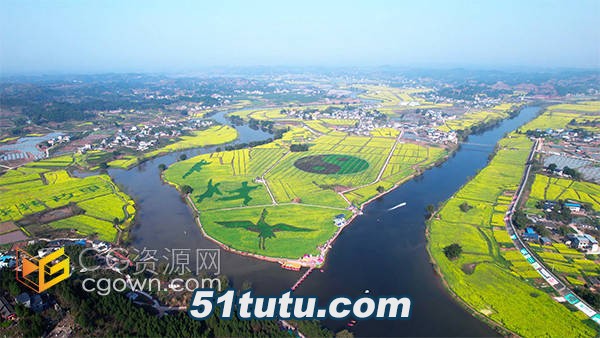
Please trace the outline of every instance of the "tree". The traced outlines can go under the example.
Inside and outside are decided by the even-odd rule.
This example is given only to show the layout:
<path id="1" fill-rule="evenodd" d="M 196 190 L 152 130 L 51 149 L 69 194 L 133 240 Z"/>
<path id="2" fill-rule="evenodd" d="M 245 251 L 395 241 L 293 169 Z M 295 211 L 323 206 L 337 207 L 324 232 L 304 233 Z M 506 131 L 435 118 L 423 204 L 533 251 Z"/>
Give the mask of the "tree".
<path id="1" fill-rule="evenodd" d="M 290 151 L 293 152 L 303 152 L 308 151 L 309 147 L 309 145 L 307 144 L 293 144 L 291 145 L 290 146 Z"/>
<path id="2" fill-rule="evenodd" d="M 564 225 L 560 225 L 562 226 L 559 226 L 558 230 L 557 230 L 560 235 L 562 236 L 566 236 L 571 233 L 575 233 L 575 230 L 570 227 Z"/>
<path id="3" fill-rule="evenodd" d="M 552 172 L 555 172 L 557 168 L 557 165 L 554 163 L 552 163 L 548 165 L 547 169 Z"/>
<path id="4" fill-rule="evenodd" d="M 435 210 L 435 206 L 432 204 L 430 204 L 426 206 L 427 218 L 428 218 L 432 215 L 434 214 Z"/>
<path id="5" fill-rule="evenodd" d="M 343 330 L 336 333 L 335 338 L 352 338 L 354 337 L 353 333 L 349 331 L 346 329 Z"/>
<path id="6" fill-rule="evenodd" d="M 45 325 L 41 315 L 37 314 L 32 314 L 20 319 L 18 324 L 19 328 L 23 334 L 23 336 L 38 337 L 43 336 L 45 328 L 44 330 Z"/>
<path id="7" fill-rule="evenodd" d="M 585 288 L 581 287 L 575 287 L 574 291 L 577 294 L 587 302 L 591 305 L 596 308 L 600 307 L 600 294 L 596 293 L 593 292 Z"/>
<path id="8" fill-rule="evenodd" d="M 186 154 L 182 154 L 179 156 L 179 160 L 182 161 L 186 160 L 187 159 L 187 155 Z"/>
<path id="9" fill-rule="evenodd" d="M 458 244 L 454 243 L 447 246 L 443 248 L 444 253 L 448 259 L 453 260 L 457 258 L 461 255 L 462 251 L 462 247 Z"/>
<path id="10" fill-rule="evenodd" d="M 385 189 L 383 186 L 379 185 L 379 187 L 378 185 L 376 189 L 380 194 L 382 193 L 386 190 Z"/>
<path id="11" fill-rule="evenodd" d="M 466 213 L 467 212 L 473 208 L 474 207 L 470 205 L 466 202 L 463 202 L 459 207 L 461 211 Z"/>
<path id="12" fill-rule="evenodd" d="M 109 165 L 105 162 L 103 162 L 99 164 L 99 168 L 102 170 L 104 170 L 108 169 Z"/>
<path id="13" fill-rule="evenodd" d="M 522 210 L 518 210 L 514 213 L 513 217 L 513 221 L 515 225 L 518 229 L 523 229 L 528 226 L 529 222 L 529 220 L 526 215 Z"/>
<path id="14" fill-rule="evenodd" d="M 536 224 L 534 227 L 535 231 L 541 235 L 539 236 L 549 236 L 550 234 L 550 232 L 544 225 L 540 224 Z"/>
<path id="15" fill-rule="evenodd" d="M 563 174 L 567 175 L 571 177 L 576 180 L 579 180 L 581 176 L 579 172 L 578 171 L 567 166 L 566 165 L 563 169 Z"/>
<path id="16" fill-rule="evenodd" d="M 167 166 L 163 163 L 162 163 L 158 165 L 158 168 L 161 172 L 167 169 Z"/>
<path id="17" fill-rule="evenodd" d="M 191 194 L 193 192 L 193 188 L 191 186 L 187 185 L 183 185 L 181 188 L 182 193 L 186 195 Z"/>
<path id="18" fill-rule="evenodd" d="M 14 297 L 15 297 L 21 292 L 18 284 L 13 280 L 12 279 L 9 283 L 8 288 L 9 294 Z"/>

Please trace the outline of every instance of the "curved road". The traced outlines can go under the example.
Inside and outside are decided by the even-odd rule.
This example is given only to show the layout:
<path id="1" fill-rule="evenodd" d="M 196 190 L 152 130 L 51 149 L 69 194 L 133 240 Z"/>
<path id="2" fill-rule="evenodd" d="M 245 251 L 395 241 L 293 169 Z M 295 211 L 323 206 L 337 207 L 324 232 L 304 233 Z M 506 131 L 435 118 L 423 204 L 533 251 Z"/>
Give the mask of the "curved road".
<path id="1" fill-rule="evenodd" d="M 518 189 L 506 214 L 505 219 L 507 230 L 515 246 L 538 273 L 562 296 L 571 304 L 588 316 L 598 324 L 600 324 L 600 314 L 578 296 L 574 292 L 561 282 L 559 278 L 555 275 L 545 266 L 543 262 L 535 257 L 520 237 L 512 220 L 512 216 L 516 210 L 528 180 L 531 171 L 533 158 L 537 150 L 541 145 L 541 140 L 536 140 L 532 148 L 528 158 L 525 171 Z"/>

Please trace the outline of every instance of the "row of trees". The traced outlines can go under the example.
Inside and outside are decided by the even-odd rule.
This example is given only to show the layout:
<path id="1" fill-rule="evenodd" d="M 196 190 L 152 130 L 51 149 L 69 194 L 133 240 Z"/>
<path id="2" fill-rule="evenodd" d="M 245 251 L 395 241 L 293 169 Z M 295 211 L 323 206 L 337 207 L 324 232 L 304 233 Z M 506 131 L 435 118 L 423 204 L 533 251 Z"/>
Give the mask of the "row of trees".
<path id="1" fill-rule="evenodd" d="M 562 172 L 563 174 L 571 177 L 576 180 L 580 180 L 581 178 L 581 174 L 575 169 L 566 166 L 562 168 Z M 553 163 L 552 163 L 548 165 L 547 170 L 552 173 L 559 171 L 558 168 L 557 164 Z"/>
<path id="2" fill-rule="evenodd" d="M 293 152 L 305 152 L 309 150 L 309 145 L 307 144 L 291 144 L 290 147 L 290 151 Z"/>

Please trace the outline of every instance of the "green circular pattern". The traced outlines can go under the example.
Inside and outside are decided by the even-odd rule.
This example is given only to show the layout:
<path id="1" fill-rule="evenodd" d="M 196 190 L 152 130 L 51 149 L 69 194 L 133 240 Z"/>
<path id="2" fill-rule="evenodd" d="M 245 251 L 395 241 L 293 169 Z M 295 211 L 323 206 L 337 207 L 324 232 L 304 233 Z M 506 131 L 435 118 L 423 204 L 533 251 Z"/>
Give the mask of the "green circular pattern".
<path id="1" fill-rule="evenodd" d="M 315 155 L 303 157 L 294 162 L 294 166 L 299 169 L 307 172 L 321 174 L 327 174 L 331 175 L 338 174 L 350 174 L 362 172 L 368 168 L 369 164 L 367 161 L 357 157 L 349 155 L 327 154 L 323 155 Z"/>

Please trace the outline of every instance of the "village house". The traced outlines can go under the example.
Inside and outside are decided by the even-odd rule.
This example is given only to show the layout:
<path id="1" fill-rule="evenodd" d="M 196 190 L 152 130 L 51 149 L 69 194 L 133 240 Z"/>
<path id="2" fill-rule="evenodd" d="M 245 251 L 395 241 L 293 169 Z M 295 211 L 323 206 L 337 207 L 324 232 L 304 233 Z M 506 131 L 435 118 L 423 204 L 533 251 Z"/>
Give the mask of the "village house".
<path id="1" fill-rule="evenodd" d="M 10 303 L 4 297 L 0 296 L 0 317 L 4 320 L 14 320 L 17 318 L 14 309 Z"/>
<path id="2" fill-rule="evenodd" d="M 590 235 L 586 234 L 582 235 L 570 234 L 566 236 L 570 243 L 571 247 L 580 250 L 598 251 L 598 242 L 595 238 Z"/>

